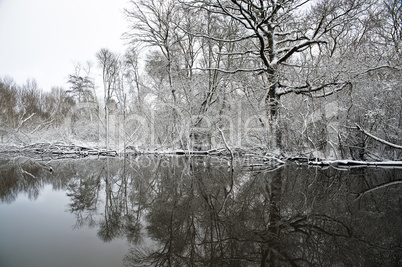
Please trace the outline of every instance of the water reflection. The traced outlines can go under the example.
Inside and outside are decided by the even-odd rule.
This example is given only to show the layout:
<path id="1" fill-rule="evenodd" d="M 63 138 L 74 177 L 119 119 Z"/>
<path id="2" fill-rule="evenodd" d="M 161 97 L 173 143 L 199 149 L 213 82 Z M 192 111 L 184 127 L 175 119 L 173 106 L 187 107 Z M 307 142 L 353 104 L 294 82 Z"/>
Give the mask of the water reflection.
<path id="1" fill-rule="evenodd" d="M 289 165 L 278 169 L 252 171 L 237 164 L 234 172 L 228 171 L 226 163 L 214 158 L 176 158 L 141 157 L 137 158 L 39 162 L 28 160 L 2 160 L 0 167 L 0 200 L 11 204 L 20 192 L 26 192 L 34 201 L 45 183 L 51 183 L 55 189 L 65 189 L 70 200 L 67 210 L 76 216 L 75 228 L 86 227 L 96 227 L 99 238 L 106 242 L 123 237 L 127 239 L 129 246 L 124 261 L 125 266 L 327 266 L 396 266 L 402 264 L 402 188 L 400 180 L 402 169 L 353 169 L 345 171 Z"/>

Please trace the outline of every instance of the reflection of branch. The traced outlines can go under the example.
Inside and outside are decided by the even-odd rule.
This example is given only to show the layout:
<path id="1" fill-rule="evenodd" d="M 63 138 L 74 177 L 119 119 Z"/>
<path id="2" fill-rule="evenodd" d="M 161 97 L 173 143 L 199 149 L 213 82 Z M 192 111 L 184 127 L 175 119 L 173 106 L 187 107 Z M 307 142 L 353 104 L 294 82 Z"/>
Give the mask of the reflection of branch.
<path id="1" fill-rule="evenodd" d="M 31 176 L 31 177 L 36 179 L 37 177 L 34 175 L 26 171 L 21 167 L 20 168 L 21 173 L 26 174 L 30 176 Z"/>
<path id="2" fill-rule="evenodd" d="M 373 188 L 366 190 L 359 194 L 357 198 L 355 199 L 357 200 L 359 199 L 366 194 L 370 192 L 390 186 L 400 184 L 402 184 L 402 180 L 396 180 L 398 181 L 394 181 L 378 185 Z"/>
<path id="3" fill-rule="evenodd" d="M 295 230 L 304 233 L 308 233 L 302 229 L 309 229 L 309 231 L 314 230 L 330 236 L 351 237 L 352 235 L 351 229 L 343 222 L 339 220 L 333 218 L 327 215 L 315 214 L 317 215 L 311 215 L 310 219 L 307 217 L 299 218 L 295 221 L 290 223 L 290 224 Z M 347 231 L 342 233 L 342 230 Z"/>
<path id="4" fill-rule="evenodd" d="M 234 174 L 233 169 L 233 165 L 230 173 L 229 176 L 231 184 L 230 185 L 230 189 L 229 191 L 225 193 L 225 198 L 221 207 L 218 212 L 218 216 L 224 208 L 228 199 L 232 193 L 233 191 L 234 182 L 234 178 L 233 176 Z M 226 185 L 225 187 L 225 192 L 226 190 Z M 233 160 L 232 161 L 233 163 Z"/>
<path id="5" fill-rule="evenodd" d="M 270 250 L 278 255 L 279 255 L 285 259 L 291 266 L 298 266 L 295 261 L 296 260 L 294 260 L 288 255 L 284 251 L 280 251 L 280 250 L 273 248 L 268 249 Z M 266 262 L 267 259 L 266 258 L 264 262 Z"/>
<path id="6" fill-rule="evenodd" d="M 355 124 L 358 130 L 362 132 L 364 134 L 368 136 L 381 143 L 385 144 L 394 148 L 401 149 L 402 149 L 402 146 L 395 144 L 389 142 L 385 140 L 375 136 L 366 131 L 360 126 L 356 123 Z"/>

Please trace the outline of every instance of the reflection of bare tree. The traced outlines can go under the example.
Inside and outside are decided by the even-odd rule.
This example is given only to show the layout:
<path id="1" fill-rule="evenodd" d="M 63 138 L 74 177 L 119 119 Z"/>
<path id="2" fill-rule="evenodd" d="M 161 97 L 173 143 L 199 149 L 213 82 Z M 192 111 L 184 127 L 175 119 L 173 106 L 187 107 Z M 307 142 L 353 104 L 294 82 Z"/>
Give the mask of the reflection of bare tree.
<path id="1" fill-rule="evenodd" d="M 23 193 L 31 200 L 36 200 L 40 194 L 41 190 L 45 184 L 52 184 L 55 189 L 63 188 L 65 186 L 66 180 L 60 172 L 51 172 L 51 166 L 59 170 L 63 168 L 57 162 L 52 164 L 24 157 L 15 157 L 17 158 L 0 159 L 0 202 L 12 203 L 17 198 L 18 194 Z"/>
<path id="2" fill-rule="evenodd" d="M 130 162 L 125 158 L 120 161 L 105 159 L 97 180 L 98 181 L 97 188 L 90 193 L 97 198 L 90 198 L 97 200 L 94 204 L 96 208 L 96 202 L 103 200 L 104 209 L 100 212 L 100 216 L 97 222 L 99 226 L 98 235 L 103 241 L 108 242 L 115 238 L 126 237 L 129 242 L 136 243 L 141 240 L 141 232 L 142 226 L 140 220 L 143 207 L 143 190 L 142 182 L 144 177 L 138 170 L 137 166 L 130 165 Z M 98 191 L 103 188 L 103 192 Z M 101 183 L 103 186 L 101 189 Z"/>
<path id="3" fill-rule="evenodd" d="M 127 214 L 125 207 L 127 206 L 126 200 L 123 196 L 122 186 L 126 180 L 125 174 L 124 170 L 121 177 L 116 177 L 111 175 L 110 166 L 110 161 L 108 158 L 106 161 L 106 173 L 104 177 L 105 185 L 105 200 L 104 215 L 100 223 L 98 235 L 103 241 L 107 242 L 112 240 L 117 237 L 121 237 L 124 233 L 124 226 L 123 219 L 125 214 Z"/>
<path id="4" fill-rule="evenodd" d="M 366 224 L 370 224 L 377 216 L 386 219 L 380 214 L 364 213 L 355 218 L 354 214 L 361 213 L 352 193 L 355 189 L 362 190 L 361 185 L 350 183 L 349 174 L 333 170 L 328 170 L 287 167 L 265 173 L 257 173 L 236 171 L 234 177 L 222 167 L 211 167 L 208 162 L 198 167 L 194 160 L 189 167 L 190 172 L 184 175 L 171 166 L 157 168 L 155 174 L 159 186 L 149 203 L 147 220 L 149 224 L 147 228 L 148 234 L 157 244 L 131 250 L 126 258 L 127 264 L 135 265 L 148 264 L 155 266 L 272 266 L 360 265 L 381 262 L 393 263 L 401 254 L 401 248 L 395 247 L 399 240 L 384 242 L 390 235 L 383 232 L 381 237 L 367 229 Z M 393 209 L 391 217 L 399 216 L 400 211 Z M 387 225 L 389 230 L 399 224 Z M 382 224 L 378 222 L 377 227 Z"/>
<path id="5" fill-rule="evenodd" d="M 97 213 L 97 206 L 99 195 L 100 185 L 100 174 L 94 174 L 88 177 L 87 179 L 79 178 L 79 181 L 75 180 L 69 183 L 67 189 L 69 193 L 66 194 L 72 199 L 69 205 L 70 212 L 75 214 L 77 220 L 76 227 L 80 227 L 87 223 L 91 227 L 95 226 L 96 222 L 93 215 Z"/>
<path id="6" fill-rule="evenodd" d="M 400 181 L 401 170 L 361 169 L 352 169 L 348 171 L 288 166 L 272 170 L 248 171 L 237 168 L 234 172 L 228 171 L 226 165 L 216 164 L 213 158 L 183 158 L 164 158 L 112 159 L 51 162 L 52 172 L 48 169 L 50 163 L 40 163 L 28 161 L 8 162 L 0 165 L 0 195 L 3 202 L 11 200 L 21 192 L 39 192 L 44 183 L 52 183 L 55 188 L 67 188 L 70 199 L 69 210 L 77 216 L 77 227 L 88 225 L 98 227 L 98 236 L 105 241 L 125 237 L 132 246 L 125 258 L 126 265 L 141 266 L 148 264 L 155 266 L 296 266 L 337 265 L 343 266 L 380 265 L 398 265 L 402 255 L 402 241 L 400 197 L 401 192 Z"/>

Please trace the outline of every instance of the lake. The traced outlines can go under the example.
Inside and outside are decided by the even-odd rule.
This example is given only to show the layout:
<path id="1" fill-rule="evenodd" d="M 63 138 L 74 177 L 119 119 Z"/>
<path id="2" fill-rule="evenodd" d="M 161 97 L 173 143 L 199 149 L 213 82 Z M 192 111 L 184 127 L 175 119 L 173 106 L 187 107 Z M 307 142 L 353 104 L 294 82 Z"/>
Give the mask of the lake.
<path id="1" fill-rule="evenodd" d="M 170 266 L 402 266 L 402 168 L 352 168 L 348 169 L 322 168 L 291 164 L 280 167 L 273 165 L 256 165 L 253 158 L 241 158 L 236 160 L 233 172 L 228 169 L 227 160 L 213 157 L 172 157 L 142 156 L 121 158 L 95 158 L 48 160 L 24 158 L 0 158 L 0 266 Z"/>

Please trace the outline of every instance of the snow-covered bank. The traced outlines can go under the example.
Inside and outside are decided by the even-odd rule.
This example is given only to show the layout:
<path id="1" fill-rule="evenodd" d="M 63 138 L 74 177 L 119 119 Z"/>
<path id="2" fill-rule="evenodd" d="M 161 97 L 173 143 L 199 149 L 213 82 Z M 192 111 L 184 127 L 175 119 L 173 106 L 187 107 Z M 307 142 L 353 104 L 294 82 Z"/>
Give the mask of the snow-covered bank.
<path id="1" fill-rule="evenodd" d="M 22 156 L 34 158 L 40 157 L 53 158 L 81 158 L 89 156 L 98 156 L 109 157 L 124 156 L 150 155 L 161 156 L 208 156 L 226 158 L 230 156 L 228 151 L 224 148 L 213 149 L 204 151 L 192 150 L 181 150 L 183 149 L 171 150 L 168 149 L 164 150 L 153 149 L 142 150 L 137 148 L 129 147 L 122 151 L 102 148 L 92 144 L 79 144 L 58 142 L 52 143 L 42 142 L 44 143 L 36 143 L 28 145 L 22 145 L 0 144 L 0 154 L 11 156 Z M 310 165 L 318 167 L 327 167 L 329 166 L 342 168 L 363 167 L 402 168 L 402 161 L 366 161 L 350 160 L 346 159 L 342 160 L 330 160 L 314 158 L 310 158 L 303 156 L 287 156 L 277 153 L 270 153 L 260 149 L 246 148 L 233 148 L 233 154 L 235 158 L 244 159 L 252 159 L 253 163 L 249 166 L 258 167 L 277 165 L 282 165 L 288 163 L 293 163 Z"/>
<path id="2" fill-rule="evenodd" d="M 105 149 L 94 147 L 71 144 L 59 143 L 36 143 L 24 146 L 10 145 L 4 145 L 0 146 L 0 154 L 4 154 L 14 156 L 23 156 L 35 158 L 39 156 L 39 157 L 62 158 L 79 158 L 89 156 L 103 156 L 114 157 L 118 155 L 118 154 L 115 150 Z"/>

